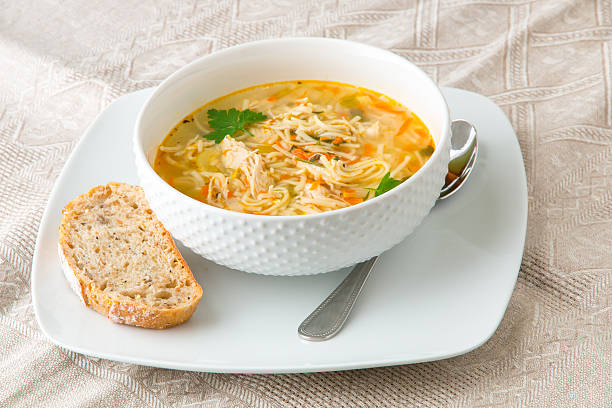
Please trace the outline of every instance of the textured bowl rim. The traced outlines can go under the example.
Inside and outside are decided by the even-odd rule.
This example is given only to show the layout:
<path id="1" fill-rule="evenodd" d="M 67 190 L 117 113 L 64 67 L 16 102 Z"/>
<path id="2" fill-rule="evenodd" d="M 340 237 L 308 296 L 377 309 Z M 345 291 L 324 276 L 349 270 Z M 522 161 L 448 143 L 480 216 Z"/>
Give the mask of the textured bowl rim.
<path id="1" fill-rule="evenodd" d="M 174 81 L 195 65 L 201 64 L 212 56 L 219 56 L 267 44 L 277 44 L 294 42 L 298 44 L 303 43 L 319 42 L 323 45 L 348 45 L 365 49 L 383 56 L 386 60 L 409 66 L 422 76 L 423 80 L 434 87 L 435 92 L 429 97 L 435 97 L 442 106 L 443 120 L 440 139 L 436 146 L 443 145 L 449 141 L 450 135 L 450 115 L 448 105 L 437 84 L 422 70 L 412 62 L 390 51 L 374 46 L 354 41 L 319 37 L 284 37 L 286 38 L 260 40 L 248 42 L 225 48 L 200 57 L 179 69 L 162 81 L 148 98 L 139 112 L 134 129 L 133 142 L 133 151 L 136 160 L 143 160 L 146 165 L 144 170 L 152 174 L 155 180 L 163 184 L 165 190 L 176 196 L 180 200 L 187 200 L 191 204 L 200 205 L 208 211 L 229 216 L 262 220 L 296 220 L 315 219 L 345 214 L 366 208 L 401 192 L 414 182 L 413 180 L 422 177 L 424 170 L 432 166 L 434 161 L 439 160 L 439 156 L 443 154 L 441 149 L 436 148 L 431 158 L 412 176 L 393 189 L 379 196 L 357 204 L 342 208 L 312 214 L 294 215 L 267 215 L 246 213 L 224 209 L 207 204 L 193 198 L 172 187 L 155 172 L 145 153 L 140 139 L 143 116 L 160 93 L 173 85 Z"/>

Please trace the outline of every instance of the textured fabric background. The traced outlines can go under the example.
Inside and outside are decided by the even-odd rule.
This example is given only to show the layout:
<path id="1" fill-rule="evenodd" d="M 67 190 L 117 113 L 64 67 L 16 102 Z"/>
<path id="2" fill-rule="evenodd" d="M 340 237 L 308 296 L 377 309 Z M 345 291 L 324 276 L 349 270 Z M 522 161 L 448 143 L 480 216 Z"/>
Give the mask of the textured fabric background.
<path id="1" fill-rule="evenodd" d="M 262 1 L 70 0 L 22 1 L 0 0 L 0 407 L 139 407 L 417 406 L 463 407 L 467 406 L 612 407 L 612 123 L 612 0 L 414 0 L 380 1 L 344 0 Z M 439 83 L 485 94 L 502 107 L 517 131 L 526 166 L 529 189 L 529 225 L 525 253 L 516 288 L 503 321 L 493 338 L 480 348 L 464 356 L 432 363 L 346 372 L 299 375 L 224 375 L 155 369 L 86 357 L 53 346 L 38 330 L 31 305 L 30 268 L 38 224 L 50 190 L 67 157 L 90 122 L 114 99 L 131 91 L 155 85 L 173 71 L 201 55 L 245 41 L 276 37 L 309 35 L 351 39 L 386 48 L 415 62 Z"/>

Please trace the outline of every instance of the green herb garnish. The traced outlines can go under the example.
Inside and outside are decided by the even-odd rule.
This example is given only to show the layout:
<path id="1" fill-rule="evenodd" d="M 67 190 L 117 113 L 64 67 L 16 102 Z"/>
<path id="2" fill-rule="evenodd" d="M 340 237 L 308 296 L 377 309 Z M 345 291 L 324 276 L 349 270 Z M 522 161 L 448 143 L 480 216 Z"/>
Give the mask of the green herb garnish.
<path id="1" fill-rule="evenodd" d="M 238 130 L 253 136 L 244 126 L 266 120 L 267 116 L 259 112 L 255 112 L 250 110 L 239 111 L 234 108 L 227 110 L 220 110 L 212 109 L 208 110 L 208 124 L 214 130 L 202 137 L 214 141 L 218 144 L 227 136 L 233 137 Z"/>
<path id="2" fill-rule="evenodd" d="M 429 146 L 427 146 L 419 151 L 422 155 L 426 156 L 430 156 L 433 154 L 434 150 L 434 148 L 433 147 L 428 145 Z"/>
<path id="3" fill-rule="evenodd" d="M 313 162 L 299 158 L 295 157 L 296 160 L 302 162 L 313 165 L 320 167 L 324 167 L 320 164 L 315 162 Z"/>
<path id="4" fill-rule="evenodd" d="M 389 172 L 387 172 L 381 180 L 378 186 L 375 191 L 375 197 L 376 197 L 389 191 L 397 186 L 402 183 L 402 180 L 398 180 L 394 179 L 391 177 Z"/>
<path id="5" fill-rule="evenodd" d="M 343 106 L 347 107 L 348 108 L 355 108 L 359 107 L 360 104 L 356 97 L 357 97 L 358 93 L 353 94 L 345 96 L 341 98 L 340 97 L 339 103 Z"/>

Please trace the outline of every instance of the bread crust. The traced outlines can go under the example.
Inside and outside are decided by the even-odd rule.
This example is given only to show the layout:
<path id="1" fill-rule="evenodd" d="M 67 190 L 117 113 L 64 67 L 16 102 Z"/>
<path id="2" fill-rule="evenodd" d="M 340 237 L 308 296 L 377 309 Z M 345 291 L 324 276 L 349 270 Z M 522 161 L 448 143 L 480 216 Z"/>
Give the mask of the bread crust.
<path id="1" fill-rule="evenodd" d="M 171 308 L 155 308 L 133 299 L 125 298 L 117 298 L 106 293 L 90 278 L 80 271 L 74 258 L 68 255 L 69 236 L 68 232 L 70 228 L 67 215 L 79 201 L 90 199 L 95 194 L 112 186 L 118 187 L 125 186 L 140 189 L 140 187 L 114 182 L 104 186 L 100 185 L 93 188 L 88 192 L 79 196 L 67 204 L 62 211 L 63 215 L 59 230 L 58 252 L 64 272 L 72 288 L 84 304 L 110 319 L 112 322 L 154 329 L 165 329 L 186 322 L 193 314 L 202 296 L 202 289 L 193 276 L 192 272 L 177 248 L 175 243 L 170 234 L 157 219 L 157 227 L 162 229 L 164 238 L 169 245 L 173 254 L 183 267 L 183 273 L 187 274 L 189 279 L 193 281 L 196 292 L 190 302 L 183 305 Z M 74 276 L 75 280 L 70 278 Z"/>

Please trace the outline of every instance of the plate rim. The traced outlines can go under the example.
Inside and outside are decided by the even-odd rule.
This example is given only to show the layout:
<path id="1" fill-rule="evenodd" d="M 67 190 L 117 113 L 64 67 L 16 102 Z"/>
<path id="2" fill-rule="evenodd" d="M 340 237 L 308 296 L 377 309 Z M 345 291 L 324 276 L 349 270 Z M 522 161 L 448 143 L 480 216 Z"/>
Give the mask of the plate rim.
<path id="1" fill-rule="evenodd" d="M 104 120 L 103 116 L 111 107 L 136 96 L 151 94 L 157 87 L 149 87 L 125 94 L 116 99 L 103 109 L 85 130 L 67 159 L 49 194 L 38 228 L 32 260 L 30 291 L 37 324 L 44 335 L 53 343 L 62 348 L 93 357 L 146 366 L 200 372 L 257 374 L 326 372 L 420 363 L 451 358 L 468 353 L 482 346 L 493 336 L 502 321 L 515 288 L 525 248 L 528 217 L 528 190 L 523 155 L 519 155 L 522 171 L 519 178 L 522 192 L 523 210 L 520 215 L 522 225 L 520 238 L 522 250 L 516 266 L 511 290 L 507 291 L 503 309 L 488 333 L 479 341 L 451 352 L 408 359 L 394 359 L 390 358 L 343 363 L 308 364 L 299 366 L 288 364 L 273 367 L 258 365 L 247 366 L 233 363 L 220 364 L 210 361 L 205 368 L 202 363 L 178 362 L 168 359 L 127 356 L 115 353 L 101 352 L 65 342 L 54 336 L 41 318 L 39 310 L 41 306 L 36 287 L 40 276 L 39 265 L 44 232 L 51 228 L 48 220 L 51 214 L 50 199 L 57 194 L 68 174 L 65 170 L 80 155 L 90 132 Z M 491 107 L 499 111 L 512 127 L 506 115 L 491 99 L 478 93 L 456 88 L 439 86 L 446 100 L 448 93 L 464 93 L 486 100 Z M 514 143 L 522 154 L 515 130 L 511 129 L 515 136 Z"/>

